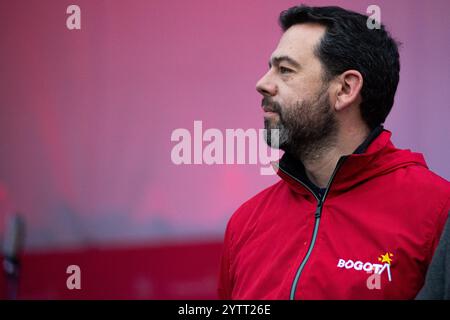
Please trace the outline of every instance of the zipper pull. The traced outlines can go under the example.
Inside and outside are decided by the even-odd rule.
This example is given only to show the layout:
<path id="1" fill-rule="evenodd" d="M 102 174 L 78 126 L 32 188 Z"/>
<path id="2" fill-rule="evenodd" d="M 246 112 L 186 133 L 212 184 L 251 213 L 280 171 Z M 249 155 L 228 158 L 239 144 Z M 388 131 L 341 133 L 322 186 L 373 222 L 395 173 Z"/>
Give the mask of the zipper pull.
<path id="1" fill-rule="evenodd" d="M 319 201 L 318 205 L 315 212 L 315 218 L 317 219 L 321 217 L 322 205 L 322 201 Z"/>

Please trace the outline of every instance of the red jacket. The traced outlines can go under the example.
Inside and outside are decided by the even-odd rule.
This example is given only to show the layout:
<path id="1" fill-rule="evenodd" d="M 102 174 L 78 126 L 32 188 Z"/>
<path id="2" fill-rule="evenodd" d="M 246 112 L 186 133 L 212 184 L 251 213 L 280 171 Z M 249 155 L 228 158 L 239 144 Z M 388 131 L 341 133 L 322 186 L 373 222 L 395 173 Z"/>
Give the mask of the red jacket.
<path id="1" fill-rule="evenodd" d="M 279 162 L 278 174 L 282 180 L 258 194 L 244 204 L 233 214 L 226 229 L 219 281 L 219 297 L 225 299 L 413 299 L 423 285 L 424 278 L 450 209 L 450 183 L 429 171 L 422 155 L 405 150 L 396 149 L 390 140 L 391 133 L 385 130 L 379 134 L 362 154 L 353 154 L 340 159 L 323 201 L 318 200 L 301 176 L 294 169 L 302 164 L 291 166 Z"/>

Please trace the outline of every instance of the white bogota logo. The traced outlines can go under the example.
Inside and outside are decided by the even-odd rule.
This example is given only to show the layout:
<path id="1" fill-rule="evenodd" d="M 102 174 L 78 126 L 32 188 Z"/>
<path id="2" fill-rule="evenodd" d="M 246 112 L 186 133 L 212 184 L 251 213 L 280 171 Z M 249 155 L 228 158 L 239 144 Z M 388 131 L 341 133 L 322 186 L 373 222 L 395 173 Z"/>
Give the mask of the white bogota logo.
<path id="1" fill-rule="evenodd" d="M 378 259 L 382 264 L 372 263 L 368 262 L 364 263 L 362 261 L 358 261 L 339 259 L 337 266 L 338 268 L 353 269 L 359 271 L 364 271 L 368 273 L 374 272 L 374 274 L 381 275 L 386 270 L 388 277 L 388 279 L 391 283 L 392 279 L 391 272 L 390 268 L 392 260 L 393 254 L 388 252 L 383 255 L 381 255 Z"/>

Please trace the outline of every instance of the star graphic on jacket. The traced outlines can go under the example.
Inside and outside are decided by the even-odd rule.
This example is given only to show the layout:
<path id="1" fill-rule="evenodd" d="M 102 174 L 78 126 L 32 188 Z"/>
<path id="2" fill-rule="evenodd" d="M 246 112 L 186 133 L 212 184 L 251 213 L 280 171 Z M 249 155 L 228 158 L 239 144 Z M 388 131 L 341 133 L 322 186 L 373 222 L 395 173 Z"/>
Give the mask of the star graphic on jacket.
<path id="1" fill-rule="evenodd" d="M 390 265 L 392 261 L 393 254 L 388 252 L 384 253 L 386 254 L 380 256 L 378 259 L 381 263 L 384 263 L 385 262 L 389 264 Z"/>

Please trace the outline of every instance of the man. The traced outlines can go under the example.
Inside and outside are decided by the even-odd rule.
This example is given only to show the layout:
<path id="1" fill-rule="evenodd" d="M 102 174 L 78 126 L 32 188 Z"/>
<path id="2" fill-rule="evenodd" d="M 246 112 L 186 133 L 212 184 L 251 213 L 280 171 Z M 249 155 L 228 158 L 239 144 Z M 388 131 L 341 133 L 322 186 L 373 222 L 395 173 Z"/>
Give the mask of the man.
<path id="1" fill-rule="evenodd" d="M 395 148 L 390 139 L 391 133 L 381 126 L 391 109 L 399 79 L 399 57 L 397 45 L 384 28 L 368 30 L 366 16 L 336 7 L 316 7 L 298 6 L 282 12 L 279 20 L 284 33 L 270 59 L 268 72 L 257 82 L 257 91 L 263 95 L 264 122 L 266 129 L 280 129 L 278 147 L 286 152 L 275 167 L 281 180 L 246 202 L 234 213 L 227 226 L 218 289 L 220 297 L 226 299 L 413 299 L 423 285 L 426 271 L 438 242 L 450 207 L 450 184 L 427 169 L 423 155 Z M 270 132 L 266 142 L 272 142 Z"/>

